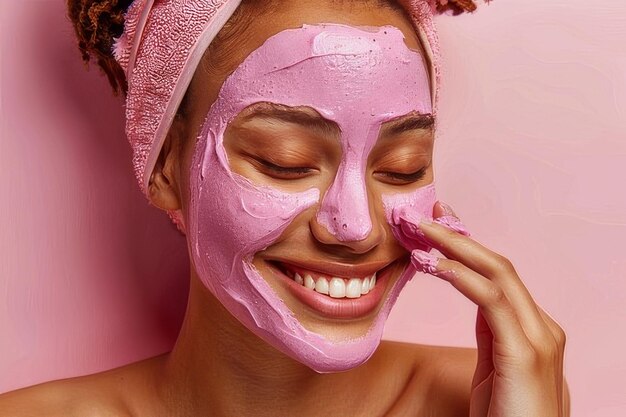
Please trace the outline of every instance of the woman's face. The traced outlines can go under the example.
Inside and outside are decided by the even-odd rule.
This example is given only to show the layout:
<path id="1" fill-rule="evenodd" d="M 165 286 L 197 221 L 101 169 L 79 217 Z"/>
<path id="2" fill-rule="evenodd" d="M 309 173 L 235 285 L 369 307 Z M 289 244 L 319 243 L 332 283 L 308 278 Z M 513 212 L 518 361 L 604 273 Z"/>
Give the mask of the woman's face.
<path id="1" fill-rule="evenodd" d="M 430 94 L 425 62 L 419 54 L 419 44 L 410 24 L 398 9 L 348 6 L 304 2 L 282 11 L 266 24 L 248 27 L 249 36 L 236 47 L 242 56 L 228 82 L 217 85 L 215 74 L 198 75 L 192 85 L 193 118 L 206 118 L 198 141 L 189 140 L 184 155 L 180 189 L 194 265 L 201 280 L 246 325 L 290 356 L 315 362 L 315 352 L 330 356 L 329 362 L 312 366 L 322 371 L 341 370 L 342 353 L 325 352 L 325 347 L 348 340 L 364 340 L 368 347 L 348 368 L 361 362 L 373 352 L 372 342 L 366 340 L 384 307 L 391 308 L 387 299 L 398 296 L 391 290 L 402 276 L 406 282 L 407 254 L 394 237 L 389 224 L 391 204 L 423 198 L 417 209 L 424 215 L 434 202 L 432 161 L 433 139 Z M 374 27 L 365 32 L 343 26 L 312 27 L 290 31 L 283 30 L 321 22 Z M 294 332 L 302 344 L 282 340 Z M 264 290 L 255 279 L 263 280 L 272 294 Z M 254 51 L 260 44 L 277 33 L 273 40 Z M 286 320 L 282 328 L 273 322 Z M 377 343 L 381 335 L 374 335 L 372 340 Z M 353 344 L 349 351 L 359 355 Z M 379 29 L 388 24 L 396 28 Z M 265 301 L 270 307 L 258 307 Z"/>

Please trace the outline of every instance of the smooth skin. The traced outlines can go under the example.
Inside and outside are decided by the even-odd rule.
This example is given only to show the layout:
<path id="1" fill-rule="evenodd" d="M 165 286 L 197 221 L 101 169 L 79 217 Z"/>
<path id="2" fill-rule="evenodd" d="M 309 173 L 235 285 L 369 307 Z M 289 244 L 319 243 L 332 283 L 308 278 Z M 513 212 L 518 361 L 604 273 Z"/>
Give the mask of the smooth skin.
<path id="1" fill-rule="evenodd" d="M 432 346 L 384 341 L 369 361 L 347 373 L 318 374 L 263 342 L 233 318 L 202 284 L 192 267 L 189 303 L 181 331 L 172 352 L 104 372 L 35 385 L 0 396 L 0 416 L 23 417 L 99 417 L 284 416 L 434 416 L 511 417 L 516 416 L 569 417 L 569 399 L 562 371 L 564 332 L 534 303 L 508 260 L 469 239 L 434 225 L 422 225 L 423 232 L 448 259 L 440 262 L 443 269 L 454 269 L 458 277 L 450 282 L 458 291 L 479 306 L 477 329 L 478 349 Z M 267 11 L 234 31 L 235 35 L 221 50 L 211 51 L 191 83 L 188 115 L 175 121 L 153 173 L 149 191 L 152 204 L 164 210 L 186 209 L 189 201 L 188 172 L 196 133 L 227 75 L 267 38 L 283 29 L 324 22 L 375 26 L 394 25 L 404 32 L 408 46 L 419 50 L 419 42 L 402 9 L 384 6 L 377 1 L 300 0 L 283 2 L 278 11 Z M 419 181 L 397 185 L 378 181 L 372 168 L 368 191 L 373 203 L 371 214 L 375 234 L 360 242 L 336 242 L 328 235 L 309 232 L 316 211 L 305 212 L 281 237 L 284 248 L 297 247 L 304 256 L 336 262 L 358 264 L 368 257 L 410 258 L 392 237 L 378 201 L 388 187 L 417 187 L 430 183 L 434 177 L 432 164 L 433 136 L 421 131 L 413 134 L 421 139 L 402 144 L 416 159 L 391 158 L 390 170 L 409 171 L 426 166 L 425 174 Z M 285 185 L 285 179 L 272 178 L 248 164 L 234 146 L 228 153 L 232 168 L 244 175 Z M 328 171 L 320 177 L 320 189 L 327 187 L 338 157 L 330 150 L 324 154 Z M 342 331 L 336 322 L 308 321 L 330 333 Z M 380 155 L 393 154 L 397 138 L 386 142 L 380 138 Z M 450 215 L 444 206 L 436 203 L 433 216 Z M 305 321 L 304 310 L 294 312 Z M 289 308 L 302 309 L 295 302 Z M 363 326 L 352 326 L 355 333 Z"/>

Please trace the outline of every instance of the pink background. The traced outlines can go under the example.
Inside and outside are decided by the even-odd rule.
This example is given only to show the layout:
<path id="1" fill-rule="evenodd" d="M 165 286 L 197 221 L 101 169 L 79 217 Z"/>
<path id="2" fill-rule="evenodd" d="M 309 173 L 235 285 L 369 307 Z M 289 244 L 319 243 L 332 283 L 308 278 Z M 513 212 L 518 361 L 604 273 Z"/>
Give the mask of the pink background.
<path id="1" fill-rule="evenodd" d="M 621 0 L 546 0 L 499 1 L 482 8 L 475 16 L 438 18 L 446 66 L 441 107 L 441 126 L 435 160 L 439 197 L 453 206 L 480 242 L 511 259 L 536 299 L 567 330 L 566 373 L 571 388 L 574 416 L 613 417 L 626 415 L 626 258 L 622 253 L 626 245 L 626 107 L 626 4 Z M 112 97 L 106 80 L 94 69 L 85 71 L 74 43 L 72 29 L 64 14 L 64 1 L 0 1 L 0 197 L 0 392 L 44 381 L 100 371 L 167 351 L 175 337 L 184 308 L 188 275 L 185 243 L 164 214 L 147 204 L 132 176 L 130 151 L 123 134 L 121 99 Z M 391 316 L 386 331 L 387 338 L 421 343 L 474 346 L 474 305 L 447 284 L 421 274 L 408 285 Z"/>

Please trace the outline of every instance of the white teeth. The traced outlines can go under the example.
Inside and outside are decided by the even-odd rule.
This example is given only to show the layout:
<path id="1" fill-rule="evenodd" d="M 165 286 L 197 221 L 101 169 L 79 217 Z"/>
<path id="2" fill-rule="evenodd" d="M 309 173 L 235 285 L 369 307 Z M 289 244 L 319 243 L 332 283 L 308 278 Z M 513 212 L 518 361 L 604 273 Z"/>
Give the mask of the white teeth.
<path id="1" fill-rule="evenodd" d="M 301 274 L 296 272 L 293 279 L 297 283 L 304 286 L 306 288 L 314 290 L 319 293 L 327 295 L 333 298 L 349 298 L 354 299 L 369 293 L 374 287 L 376 283 L 376 272 L 371 276 L 363 279 L 357 278 L 346 279 L 335 277 L 329 280 L 321 276 L 316 280 L 309 274 L 305 274 L 303 279 Z"/>
<path id="2" fill-rule="evenodd" d="M 315 291 L 322 294 L 329 294 L 329 284 L 326 278 L 322 277 L 319 277 L 315 285 Z"/>
<path id="3" fill-rule="evenodd" d="M 315 282 L 311 276 L 312 275 L 306 274 L 304 280 L 304 286 L 309 289 L 314 289 L 316 285 Z"/>
<path id="4" fill-rule="evenodd" d="M 334 298 L 342 298 L 346 296 L 346 288 L 344 280 L 340 278 L 333 277 L 330 282 L 329 291 L 329 295 Z"/>
<path id="5" fill-rule="evenodd" d="M 368 277 L 367 277 L 362 281 L 361 286 L 361 294 L 364 295 L 368 293 L 370 289 L 370 281 Z"/>
<path id="6" fill-rule="evenodd" d="M 373 289 L 376 283 L 376 273 L 374 273 L 371 278 L 370 281 L 370 292 Z"/>
<path id="7" fill-rule="evenodd" d="M 348 281 L 345 292 L 347 298 L 359 298 L 361 295 L 362 281 L 357 278 L 353 278 Z"/>

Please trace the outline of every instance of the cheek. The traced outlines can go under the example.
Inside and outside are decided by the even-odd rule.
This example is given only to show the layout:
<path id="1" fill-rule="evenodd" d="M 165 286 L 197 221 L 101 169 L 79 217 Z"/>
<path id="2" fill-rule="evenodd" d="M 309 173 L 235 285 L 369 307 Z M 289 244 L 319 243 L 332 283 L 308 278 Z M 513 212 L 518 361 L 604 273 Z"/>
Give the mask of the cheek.
<path id="1" fill-rule="evenodd" d="M 231 275 L 238 260 L 251 259 L 254 253 L 264 249 L 274 241 L 297 215 L 319 201 L 319 192 L 316 188 L 299 193 L 288 193 L 268 187 L 260 187 L 226 168 L 220 163 L 214 148 L 214 139 L 209 133 L 202 136 L 197 145 L 190 169 L 189 237 L 197 269 L 204 269 L 200 275 L 206 277 L 214 277 L 225 282 Z"/>
<path id="2" fill-rule="evenodd" d="M 436 202 L 436 195 L 435 182 L 429 184 L 409 192 L 404 193 L 386 194 L 382 196 L 386 221 L 391 227 L 394 236 L 406 249 L 415 246 L 415 242 L 410 242 L 406 241 L 406 235 L 399 230 L 400 218 L 408 220 L 411 224 L 418 225 L 422 218 L 433 221 L 433 209 Z"/>

